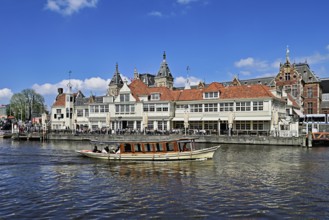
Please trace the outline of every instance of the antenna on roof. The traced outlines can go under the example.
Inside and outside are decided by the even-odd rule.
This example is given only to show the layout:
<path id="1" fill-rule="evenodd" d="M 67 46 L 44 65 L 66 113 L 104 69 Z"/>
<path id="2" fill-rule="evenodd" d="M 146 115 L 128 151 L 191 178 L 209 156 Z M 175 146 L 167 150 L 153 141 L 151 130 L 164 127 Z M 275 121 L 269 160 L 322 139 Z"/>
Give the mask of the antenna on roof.
<path id="1" fill-rule="evenodd" d="M 70 94 L 72 91 L 72 85 L 70 81 L 71 79 L 71 75 L 72 71 L 70 69 L 69 74 L 69 83 L 67 84 L 69 91 Z"/>
<path id="2" fill-rule="evenodd" d="M 190 85 L 189 76 L 190 67 L 188 65 L 186 69 L 187 73 L 187 77 L 185 85 L 185 88 L 183 89 L 191 89 Z"/>

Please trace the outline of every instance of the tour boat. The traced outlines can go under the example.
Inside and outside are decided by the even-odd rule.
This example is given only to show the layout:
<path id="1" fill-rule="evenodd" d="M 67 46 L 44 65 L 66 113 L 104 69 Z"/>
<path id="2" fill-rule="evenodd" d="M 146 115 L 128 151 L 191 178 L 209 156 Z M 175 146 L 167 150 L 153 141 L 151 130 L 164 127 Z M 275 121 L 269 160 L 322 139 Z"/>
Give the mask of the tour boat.
<path id="1" fill-rule="evenodd" d="M 91 141 L 94 145 L 94 150 L 77 150 L 78 153 L 91 158 L 110 160 L 133 161 L 160 161 L 183 160 L 193 160 L 212 159 L 215 152 L 220 146 L 219 145 L 207 148 L 200 149 L 196 149 L 196 144 L 195 139 L 187 138 L 182 139 L 172 140 L 153 141 L 127 141 L 119 143 L 109 143 L 107 144 L 103 142 Z M 99 149 L 99 145 L 106 146 L 102 149 Z"/>

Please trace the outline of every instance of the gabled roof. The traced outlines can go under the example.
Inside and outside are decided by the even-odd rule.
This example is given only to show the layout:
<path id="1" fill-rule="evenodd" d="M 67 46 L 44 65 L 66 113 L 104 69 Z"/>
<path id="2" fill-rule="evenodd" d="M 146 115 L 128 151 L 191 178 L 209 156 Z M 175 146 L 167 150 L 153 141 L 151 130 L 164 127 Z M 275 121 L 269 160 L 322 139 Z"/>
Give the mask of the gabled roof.
<path id="1" fill-rule="evenodd" d="M 148 88 L 149 94 L 155 93 L 159 93 L 160 95 L 160 101 L 173 101 L 174 99 L 173 95 L 172 94 L 170 89 L 166 87 L 150 87 L 152 88 Z"/>
<path id="2" fill-rule="evenodd" d="M 179 96 L 176 98 L 178 98 L 177 101 L 183 101 L 198 100 L 202 100 L 203 98 L 203 90 L 199 89 L 188 89 L 184 90 L 181 90 Z"/>
<path id="3" fill-rule="evenodd" d="M 165 87 L 149 87 L 139 79 L 135 79 L 130 83 L 129 87 L 132 93 L 132 95 L 137 99 L 135 100 L 139 100 L 139 98 L 137 97 L 144 96 L 148 96 L 153 93 L 159 93 L 160 95 L 160 100 L 163 101 L 170 101 L 174 100 L 174 97 L 171 90 L 169 88 Z"/>
<path id="4" fill-rule="evenodd" d="M 129 86 L 134 97 L 137 98 L 141 96 L 147 96 L 153 93 L 160 93 L 160 100 L 175 101 L 184 101 L 203 100 L 203 93 L 206 92 L 219 91 L 222 93 L 218 99 L 232 99 L 255 98 L 267 97 L 270 98 L 276 98 L 271 92 L 269 87 L 264 85 L 253 85 L 233 86 L 225 87 L 220 83 L 215 82 L 206 87 L 202 89 L 189 89 L 175 90 L 171 90 L 165 87 L 147 87 L 142 81 L 138 79 L 134 79 Z"/>
<path id="5" fill-rule="evenodd" d="M 148 86 L 139 79 L 133 79 L 131 83 L 130 82 L 129 87 L 133 95 L 141 96 L 145 95 L 149 95 L 148 88 Z"/>
<path id="6" fill-rule="evenodd" d="M 270 92 L 270 88 L 268 86 L 262 85 L 244 85 L 240 86 L 233 86 L 225 87 L 222 91 L 220 98 L 223 99 L 234 99 L 253 98 L 259 98 L 264 97 L 275 98 L 275 96 Z"/>
<path id="7" fill-rule="evenodd" d="M 309 65 L 306 63 L 299 63 L 294 65 L 297 71 L 301 74 L 304 81 L 306 83 L 320 82 L 320 81 L 316 75 L 311 71 Z"/>
<path id="8" fill-rule="evenodd" d="M 53 103 L 52 107 L 65 107 L 66 94 L 64 93 L 60 93 L 62 94 L 58 94 L 56 98 L 54 103 Z"/>
<path id="9" fill-rule="evenodd" d="M 203 89 L 203 92 L 215 92 L 219 91 L 225 87 L 220 83 L 216 82 L 212 82 L 212 83 L 208 85 L 208 86 Z"/>

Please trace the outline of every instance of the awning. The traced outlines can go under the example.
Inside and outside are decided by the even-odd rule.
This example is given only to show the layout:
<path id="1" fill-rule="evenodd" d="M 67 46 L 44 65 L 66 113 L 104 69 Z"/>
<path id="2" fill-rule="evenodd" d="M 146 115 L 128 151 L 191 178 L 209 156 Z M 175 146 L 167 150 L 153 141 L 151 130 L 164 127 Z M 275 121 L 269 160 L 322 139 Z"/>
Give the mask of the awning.
<path id="1" fill-rule="evenodd" d="M 300 110 L 296 109 L 293 109 L 294 112 L 300 117 L 304 116 L 303 115 L 303 114 Z"/>
<path id="2" fill-rule="evenodd" d="M 184 121 L 184 118 L 183 117 L 179 118 L 181 117 L 176 117 L 171 120 L 173 121 Z"/>
<path id="3" fill-rule="evenodd" d="M 189 117 L 188 121 L 201 121 L 201 117 Z M 174 117 L 172 121 L 184 121 L 184 118 L 182 117 L 175 117 L 175 119 Z"/>
<path id="4" fill-rule="evenodd" d="M 267 121 L 271 120 L 271 116 L 254 116 L 250 117 L 236 116 L 234 120 L 235 121 Z"/>
<path id="5" fill-rule="evenodd" d="M 218 117 L 204 117 L 203 116 L 202 121 L 219 121 L 220 118 Z"/>
<path id="6" fill-rule="evenodd" d="M 189 121 L 201 121 L 202 118 L 200 117 L 191 117 L 190 116 Z"/>

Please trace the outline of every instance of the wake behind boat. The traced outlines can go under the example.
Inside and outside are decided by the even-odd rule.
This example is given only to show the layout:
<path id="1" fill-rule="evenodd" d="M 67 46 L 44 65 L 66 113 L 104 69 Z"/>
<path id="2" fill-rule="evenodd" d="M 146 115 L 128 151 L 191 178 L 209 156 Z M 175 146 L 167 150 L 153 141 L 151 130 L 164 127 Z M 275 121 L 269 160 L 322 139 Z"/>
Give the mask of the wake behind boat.
<path id="1" fill-rule="evenodd" d="M 195 139 L 186 138 L 182 139 L 161 141 L 148 141 L 143 142 L 137 141 L 129 141 L 118 143 L 111 147 L 111 150 L 108 145 L 101 151 L 97 148 L 102 142 L 91 141 L 95 144 L 94 150 L 78 150 L 77 152 L 85 156 L 93 158 L 109 160 L 115 160 L 138 161 L 159 161 L 182 160 L 212 159 L 215 152 L 220 146 L 216 146 L 208 148 L 200 149 L 196 149 L 196 144 Z"/>

